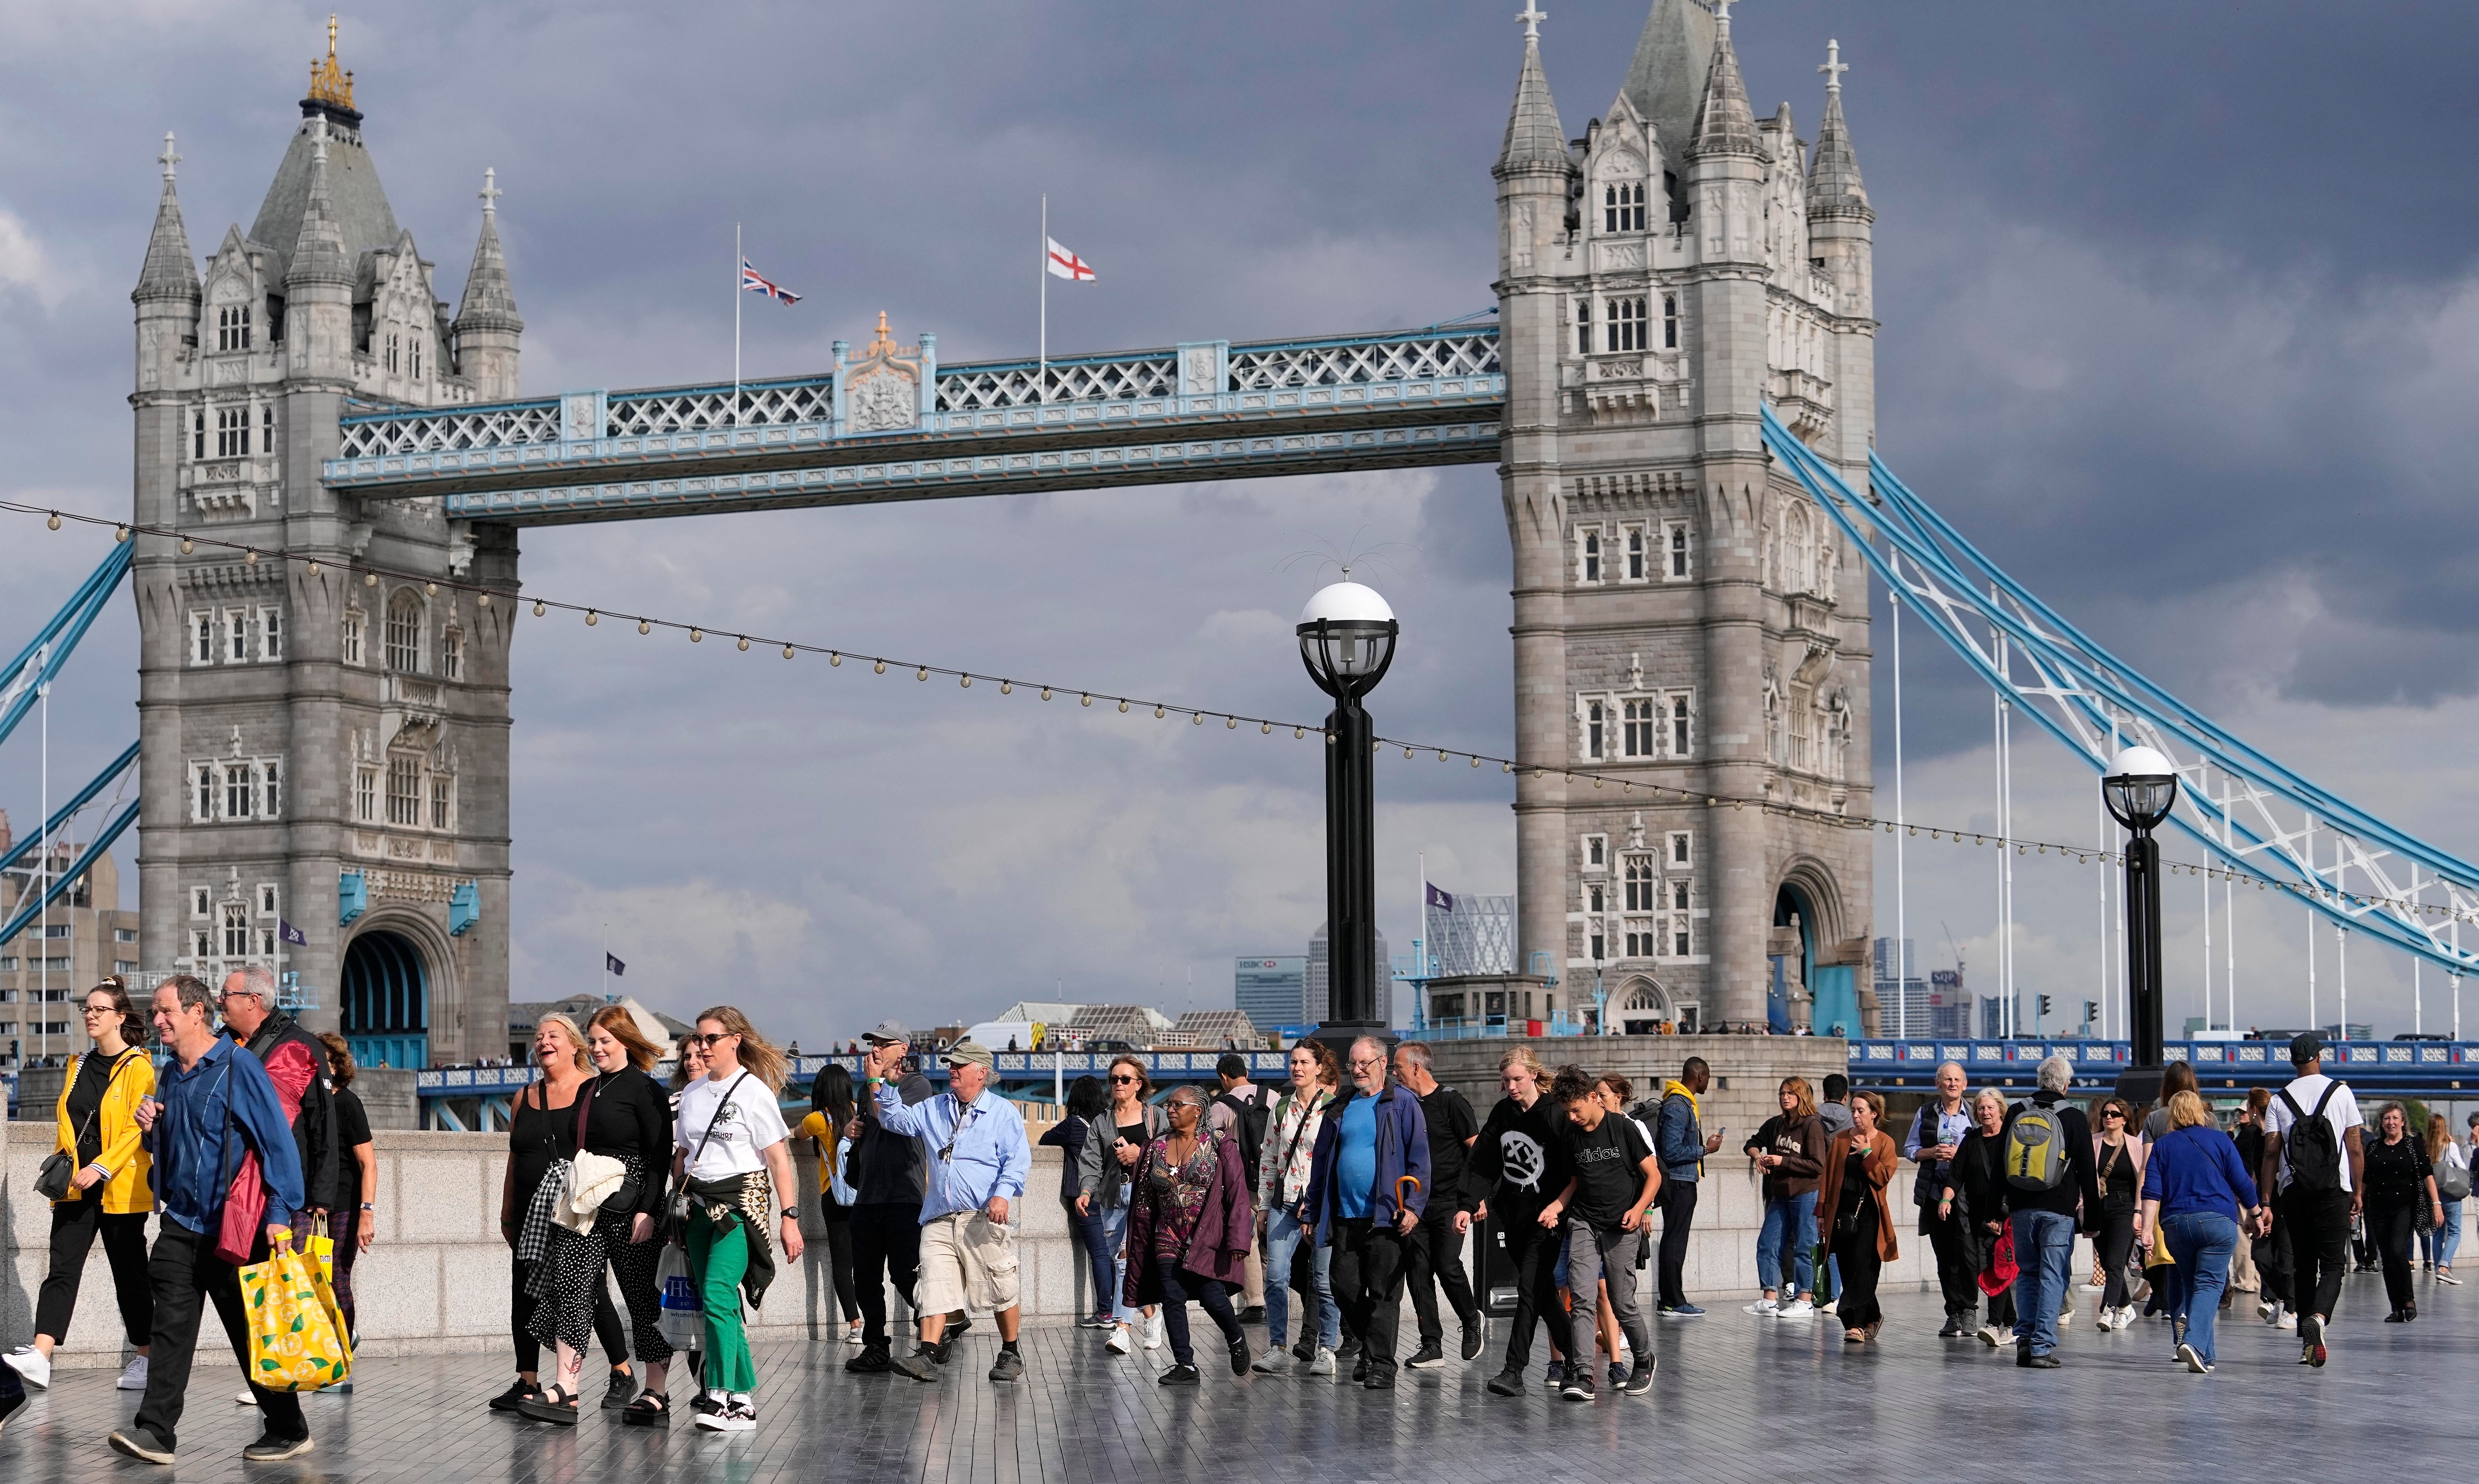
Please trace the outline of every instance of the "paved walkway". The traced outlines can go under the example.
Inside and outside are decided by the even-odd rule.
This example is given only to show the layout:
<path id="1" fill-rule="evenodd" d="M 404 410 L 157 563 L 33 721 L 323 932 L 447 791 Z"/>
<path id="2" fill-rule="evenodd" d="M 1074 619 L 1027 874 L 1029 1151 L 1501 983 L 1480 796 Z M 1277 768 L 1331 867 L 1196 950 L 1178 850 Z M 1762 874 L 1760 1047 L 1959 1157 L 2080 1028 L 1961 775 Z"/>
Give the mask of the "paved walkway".
<path id="1" fill-rule="evenodd" d="M 1879 1345 L 1846 1349 L 1836 1326 L 1756 1320 L 1732 1310 L 1655 1329 L 1661 1377 L 1650 1394 L 1574 1404 L 1539 1390 L 1518 1401 L 1487 1395 L 1481 1364 L 1408 1373 L 1393 1394 L 1289 1378 L 1233 1379 L 1215 1357 L 1201 1390 L 1166 1392 L 1152 1383 L 1168 1351 L 1110 1359 L 1095 1333 L 1052 1327 L 1027 1333 L 1028 1379 L 1011 1390 L 983 1380 L 996 1341 L 977 1325 L 940 1385 L 844 1374 L 841 1341 L 761 1350 L 760 1430 L 746 1435 L 638 1431 L 596 1413 L 572 1432 L 489 1414 L 481 1403 L 508 1379 L 499 1357 L 473 1355 L 366 1362 L 354 1395 L 307 1400 L 319 1451 L 289 1464 L 243 1469 L 238 1450 L 257 1434 L 255 1412 L 232 1404 L 238 1372 L 201 1366 L 183 1430 L 179 1480 L 472 1481 L 475 1484 L 652 1484 L 663 1481 L 1055 1484 L 1189 1478 L 1497 1484 L 1512 1478 L 1744 1480 L 2034 1478 L 2044 1484 L 2156 1477 L 2172 1463 L 2221 1474 L 2260 1458 L 2298 1458 L 2304 1438 L 2328 1456 L 2378 1461 L 2394 1476 L 2456 1477 L 2466 1457 L 2457 1387 L 2479 1349 L 2479 1290 L 2420 1285 L 2421 1320 L 2386 1325 L 2380 1277 L 2350 1278 L 2328 1369 L 2298 1368 L 2294 1336 L 2255 1323 L 2246 1294 L 2233 1310 L 2216 1374 L 2198 1378 L 2169 1365 L 2166 1330 L 2152 1322 L 2121 1336 L 2095 1332 L 2085 1292 L 2057 1372 L 2016 1370 L 2007 1352 L 1936 1339 L 1933 1297 L 1895 1295 Z M 174 1475 L 111 1454 L 102 1439 L 135 1411 L 105 1371 L 66 1373 L 0 1434 L 0 1479 L 42 1482 Z"/>

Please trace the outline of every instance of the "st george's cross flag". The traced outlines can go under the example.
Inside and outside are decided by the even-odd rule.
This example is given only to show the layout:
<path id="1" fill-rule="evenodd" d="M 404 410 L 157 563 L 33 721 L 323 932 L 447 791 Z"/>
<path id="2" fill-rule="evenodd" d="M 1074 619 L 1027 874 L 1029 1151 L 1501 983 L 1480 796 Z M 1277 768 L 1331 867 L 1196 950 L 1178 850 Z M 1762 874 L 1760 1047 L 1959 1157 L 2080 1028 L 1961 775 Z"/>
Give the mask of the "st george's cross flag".
<path id="1" fill-rule="evenodd" d="M 741 287 L 744 292 L 759 294 L 788 304 L 797 304 L 803 296 L 787 290 L 759 274 L 744 257 L 741 266 Z"/>
<path id="2" fill-rule="evenodd" d="M 1047 270 L 1051 275 L 1073 281 L 1096 281 L 1095 270 L 1075 254 L 1053 240 L 1046 238 L 1047 251 Z"/>

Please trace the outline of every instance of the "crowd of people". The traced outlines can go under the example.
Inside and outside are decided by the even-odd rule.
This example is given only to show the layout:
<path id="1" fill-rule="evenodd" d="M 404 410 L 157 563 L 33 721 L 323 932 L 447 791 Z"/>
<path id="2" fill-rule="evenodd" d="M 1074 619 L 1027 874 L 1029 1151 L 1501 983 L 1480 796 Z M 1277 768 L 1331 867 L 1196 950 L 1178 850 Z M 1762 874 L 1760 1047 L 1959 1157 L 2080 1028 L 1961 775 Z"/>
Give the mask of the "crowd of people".
<path id="1" fill-rule="evenodd" d="M 1489 1221 L 1511 1270 L 1512 1309 L 1489 1394 L 1524 1394 L 1540 1332 L 1550 1389 L 1572 1400 L 1648 1392 L 1656 1366 L 1649 1321 L 1699 1319 L 1684 1273 L 1700 1184 L 1725 1137 L 1703 1126 L 1711 1070 L 1700 1056 L 1643 1100 L 1623 1076 L 1545 1065 L 1528 1042 L 1508 1047 L 1487 1115 L 1434 1075 L 1430 1046 L 1367 1038 L 1291 1047 L 1286 1087 L 1257 1087 L 1243 1055 L 1221 1057 L 1217 1087 L 1153 1088 L 1144 1060 L 1125 1055 L 1068 1088 L 1063 1116 L 1039 1140 L 1062 1151 L 1059 1201 L 1094 1296 L 1078 1321 L 1111 1357 L 1169 1346 L 1161 1386 L 1202 1386 L 1191 1306 L 1210 1321 L 1234 1375 L 1336 1377 L 1386 1391 L 1402 1369 L 1484 1361 L 1491 1327 L 1464 1261 L 1474 1223 Z M 912 1033 L 889 1020 L 860 1037 L 860 1073 L 826 1066 L 796 1130 L 782 1113 L 789 1061 L 733 1006 L 711 1007 L 671 1049 L 671 1086 L 654 1080 L 665 1054 L 616 1003 L 585 1018 L 546 1013 L 532 1037 L 539 1078 L 512 1102 L 501 1200 L 516 1379 L 488 1405 L 525 1421 L 575 1428 L 585 1409 L 589 1350 L 606 1363 L 599 1405 L 625 1425 L 667 1428 L 682 1349 L 694 1425 L 722 1434 L 754 1429 L 760 1382 L 746 1330 L 780 1267 L 805 1256 L 793 1141 L 813 1148 L 830 1282 L 853 1373 L 936 1383 L 980 1312 L 999 1336 L 990 1382 L 1022 1380 L 1019 1209 L 1034 1162 L 1024 1116 L 996 1087 L 993 1053 L 969 1039 L 944 1050 L 944 1090 L 912 1068 Z M 2078 1236 L 2090 1239 L 2099 1328 L 2124 1330 L 2158 1315 L 2187 1371 L 2212 1371 L 2220 1318 L 2245 1291 L 2262 1322 L 2297 1332 L 2301 1365 L 2325 1366 L 2345 1272 L 2380 1265 L 2392 1323 L 2417 1319 L 2417 1267 L 2450 1286 L 2473 1162 L 2443 1119 L 2387 1103 L 2368 1123 L 2348 1086 L 2324 1074 L 2319 1037 L 2299 1035 L 2287 1086 L 2254 1092 L 2226 1132 L 2183 1062 L 2169 1067 L 2156 1107 L 2069 1098 L 2073 1063 L 2053 1056 L 2019 1102 L 1943 1065 L 1933 1094 L 1904 1118 L 1842 1077 L 1782 1079 L 1775 1112 L 1739 1145 L 1762 1198 L 1751 1315 L 1779 1322 L 1831 1317 L 1852 1347 L 1875 1343 L 1886 1319 L 1877 1290 L 1908 1227 L 1931 1251 L 1947 1339 L 2012 1348 L 2020 1368 L 2058 1368 Z M 215 990 L 189 975 L 166 981 L 142 1014 L 116 980 L 84 997 L 90 1050 L 70 1062 L 56 1113 L 59 1150 L 38 1188 L 51 1199 L 51 1251 L 30 1343 L 0 1359 L 0 1423 L 48 1384 L 92 1245 L 102 1242 L 130 1358 L 117 1384 L 144 1397 L 109 1445 L 133 1459 L 172 1463 L 203 1308 L 212 1303 L 247 1372 L 241 1269 L 317 1231 L 333 1239 L 335 1290 L 349 1332 L 354 1261 L 373 1240 L 377 1170 L 349 1047 L 285 1015 L 265 970 L 243 969 Z M 249 1387 L 265 1429 L 244 1458 L 280 1461 L 314 1446 L 298 1394 Z M 1409 1293 L 1417 1343 L 1398 1359 L 1400 1306 Z"/>

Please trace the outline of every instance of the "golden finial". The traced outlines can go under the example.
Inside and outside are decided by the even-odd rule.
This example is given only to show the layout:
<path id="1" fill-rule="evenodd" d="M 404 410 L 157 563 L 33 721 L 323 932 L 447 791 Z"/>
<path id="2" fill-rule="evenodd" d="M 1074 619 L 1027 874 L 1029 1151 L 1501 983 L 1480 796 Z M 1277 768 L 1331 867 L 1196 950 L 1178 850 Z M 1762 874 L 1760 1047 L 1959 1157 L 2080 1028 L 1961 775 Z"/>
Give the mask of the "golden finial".
<path id="1" fill-rule="evenodd" d="M 352 74 L 340 68 L 336 50 L 338 27 L 336 15 L 332 13 L 328 24 L 328 50 L 324 60 L 313 59 L 309 100 L 348 110 L 353 108 L 353 92 Z"/>
<path id="2" fill-rule="evenodd" d="M 888 327 L 886 311 L 881 310 L 874 341 L 869 348 L 870 353 L 875 354 L 892 351 L 892 345 Z"/>

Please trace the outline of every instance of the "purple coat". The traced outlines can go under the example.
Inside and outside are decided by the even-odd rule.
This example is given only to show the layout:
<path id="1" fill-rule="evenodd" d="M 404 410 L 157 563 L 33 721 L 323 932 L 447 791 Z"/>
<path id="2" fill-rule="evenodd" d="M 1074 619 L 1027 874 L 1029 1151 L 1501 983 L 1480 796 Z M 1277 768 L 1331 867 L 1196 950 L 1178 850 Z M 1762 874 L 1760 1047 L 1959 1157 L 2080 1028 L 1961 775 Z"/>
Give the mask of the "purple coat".
<path id="1" fill-rule="evenodd" d="M 1214 1149 L 1215 1173 L 1179 1265 L 1188 1273 L 1235 1285 L 1243 1282 L 1246 1256 L 1253 1245 L 1255 1215 L 1240 1151 L 1233 1139 L 1209 1132 L 1206 1136 Z M 1165 1146 L 1166 1136 L 1150 1142 L 1135 1172 L 1126 1235 L 1127 1268 L 1122 1301 L 1131 1307 L 1163 1302 L 1153 1243 L 1159 1214 L 1150 1180 L 1156 1154 Z"/>

